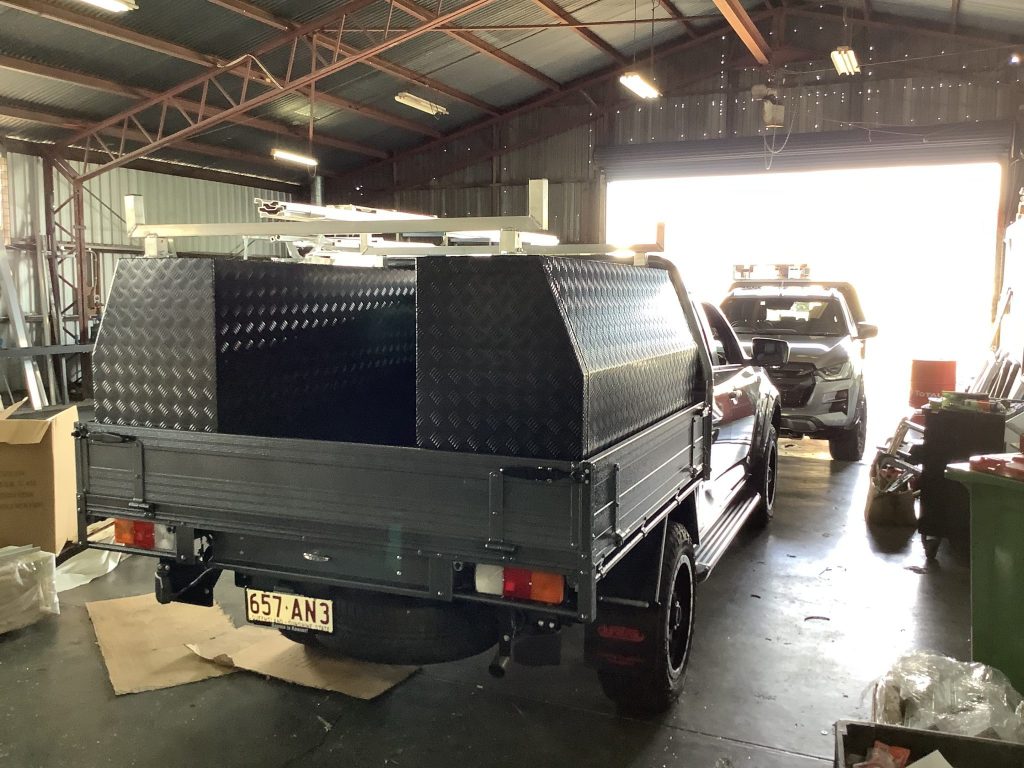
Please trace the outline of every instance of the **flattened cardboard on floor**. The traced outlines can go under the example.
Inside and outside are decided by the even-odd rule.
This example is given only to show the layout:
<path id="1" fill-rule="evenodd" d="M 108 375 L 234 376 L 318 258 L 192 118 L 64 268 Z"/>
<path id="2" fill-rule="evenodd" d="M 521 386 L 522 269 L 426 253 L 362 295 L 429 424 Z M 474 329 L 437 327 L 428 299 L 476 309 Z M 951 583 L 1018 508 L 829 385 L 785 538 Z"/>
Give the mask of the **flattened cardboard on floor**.
<path id="1" fill-rule="evenodd" d="M 300 685 L 339 693 L 365 700 L 373 699 L 405 680 L 419 668 L 412 666 L 397 666 L 369 663 L 329 655 L 293 642 L 273 630 L 247 625 L 204 643 L 189 644 L 189 648 L 202 658 Z"/>
<path id="2" fill-rule="evenodd" d="M 9 419 L 24 400 L 0 412 L 0 547 L 31 545 L 52 553 L 59 553 L 66 542 L 77 538 L 76 490 L 73 430 L 78 417 L 77 408 L 70 407 L 46 419 Z"/>
<path id="3" fill-rule="evenodd" d="M 179 603 L 160 605 L 152 594 L 86 603 L 115 694 L 119 695 L 166 688 L 232 673 L 235 669 L 208 661 L 194 654 L 186 647 L 186 643 L 202 642 L 235 630 L 231 620 L 219 606 L 208 608 Z"/>

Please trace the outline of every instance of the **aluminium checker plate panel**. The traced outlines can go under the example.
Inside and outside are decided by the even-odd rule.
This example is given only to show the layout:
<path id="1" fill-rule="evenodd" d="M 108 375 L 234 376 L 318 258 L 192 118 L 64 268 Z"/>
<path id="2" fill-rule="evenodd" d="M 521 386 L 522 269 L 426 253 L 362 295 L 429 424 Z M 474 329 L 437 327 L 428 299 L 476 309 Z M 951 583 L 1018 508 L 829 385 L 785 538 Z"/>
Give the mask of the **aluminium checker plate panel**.
<path id="1" fill-rule="evenodd" d="M 581 460 L 702 399 L 699 351 L 666 271 L 571 258 L 522 256 L 486 258 L 462 257 L 422 260 L 418 266 L 417 319 L 417 444 L 424 448 L 546 459 Z"/>
<path id="2" fill-rule="evenodd" d="M 120 262 L 96 347 L 97 422 L 193 431 L 406 445 L 414 442 L 415 274 L 410 270 L 378 270 L 274 262 L 175 258 L 171 259 L 124 259 Z"/>
<path id="3" fill-rule="evenodd" d="M 215 342 L 212 331 L 214 324 L 214 261 L 203 259 L 160 259 L 126 258 L 119 261 L 95 345 L 93 359 L 96 418 L 99 423 L 216 432 L 218 422 Z"/>

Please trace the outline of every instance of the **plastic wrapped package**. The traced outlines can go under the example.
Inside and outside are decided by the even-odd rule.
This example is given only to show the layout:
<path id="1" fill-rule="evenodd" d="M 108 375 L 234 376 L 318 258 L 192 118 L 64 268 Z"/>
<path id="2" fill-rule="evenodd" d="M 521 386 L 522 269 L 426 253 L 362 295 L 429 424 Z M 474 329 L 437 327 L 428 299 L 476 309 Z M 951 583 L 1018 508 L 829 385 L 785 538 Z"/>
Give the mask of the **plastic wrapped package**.
<path id="1" fill-rule="evenodd" d="M 1021 694 L 1016 691 L 1003 673 L 984 664 L 961 662 L 945 656 L 924 652 L 914 652 L 899 659 L 889 671 L 875 683 L 873 693 L 872 719 L 878 723 L 1024 743 L 1024 707 Z"/>
<path id="2" fill-rule="evenodd" d="M 0 547 L 0 634 L 25 627 L 50 614 L 59 614 L 59 602 L 56 587 L 54 554 L 31 547 Z"/>

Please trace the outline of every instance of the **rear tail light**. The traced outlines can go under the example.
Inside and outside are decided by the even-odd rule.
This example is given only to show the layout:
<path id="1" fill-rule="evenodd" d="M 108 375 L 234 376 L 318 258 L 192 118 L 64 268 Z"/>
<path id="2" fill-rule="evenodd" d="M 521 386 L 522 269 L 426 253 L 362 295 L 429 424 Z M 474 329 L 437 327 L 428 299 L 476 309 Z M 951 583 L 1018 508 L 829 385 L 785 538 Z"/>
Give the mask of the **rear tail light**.
<path id="1" fill-rule="evenodd" d="M 565 580 L 563 575 L 553 573 L 519 568 L 488 565 L 477 565 L 475 569 L 475 590 L 482 594 L 500 595 L 506 597 L 550 604 L 561 604 L 565 597 Z"/>
<path id="2" fill-rule="evenodd" d="M 174 531 L 171 527 L 151 522 L 125 519 L 114 519 L 114 542 L 126 546 L 149 550 L 159 550 L 172 552 L 176 550 Z"/>

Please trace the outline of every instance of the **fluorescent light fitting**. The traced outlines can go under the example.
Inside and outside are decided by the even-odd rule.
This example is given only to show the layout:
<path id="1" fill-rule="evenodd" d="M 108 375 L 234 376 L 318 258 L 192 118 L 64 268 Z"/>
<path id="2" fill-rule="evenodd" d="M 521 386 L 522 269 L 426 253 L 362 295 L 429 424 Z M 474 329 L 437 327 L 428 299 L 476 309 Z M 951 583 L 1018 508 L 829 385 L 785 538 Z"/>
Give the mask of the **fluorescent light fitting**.
<path id="1" fill-rule="evenodd" d="M 855 53 L 849 46 L 840 46 L 830 54 L 838 75 L 851 75 L 860 73 L 861 69 Z"/>
<path id="2" fill-rule="evenodd" d="M 434 116 L 441 114 L 447 115 L 449 112 L 445 107 L 441 105 L 422 98 L 408 92 L 400 92 L 394 96 L 395 101 L 402 104 Z"/>
<path id="3" fill-rule="evenodd" d="M 139 9 L 134 0 L 82 0 L 80 1 L 98 8 L 116 13 L 120 13 Z"/>
<path id="4" fill-rule="evenodd" d="M 318 165 L 318 160 L 312 157 L 296 153 L 286 150 L 276 148 L 272 150 L 272 157 L 276 160 L 297 164 L 310 167 L 314 167 Z"/>
<path id="5" fill-rule="evenodd" d="M 653 99 L 661 97 L 661 93 L 651 82 L 638 72 L 634 71 L 629 71 L 620 76 L 620 83 L 640 97 L 646 99 Z"/>

